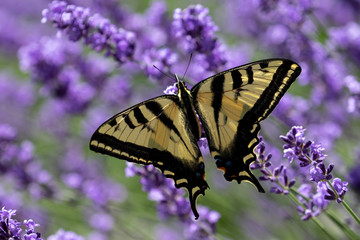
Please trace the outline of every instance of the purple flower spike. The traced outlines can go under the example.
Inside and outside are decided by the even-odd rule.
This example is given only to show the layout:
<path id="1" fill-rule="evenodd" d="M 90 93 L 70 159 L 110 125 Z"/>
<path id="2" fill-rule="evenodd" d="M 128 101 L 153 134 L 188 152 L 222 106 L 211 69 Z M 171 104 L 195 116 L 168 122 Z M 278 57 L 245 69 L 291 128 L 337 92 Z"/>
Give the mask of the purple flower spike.
<path id="1" fill-rule="evenodd" d="M 10 142 L 14 141 L 17 134 L 16 129 L 12 127 L 9 125 L 4 124 L 0 124 L 0 141 L 1 145 L 7 142 Z"/>
<path id="2" fill-rule="evenodd" d="M 186 44 L 184 47 L 187 52 L 190 53 L 197 51 L 201 53 L 204 53 L 213 49 L 214 49 L 215 39 L 215 32 L 219 29 L 212 21 L 210 16 L 208 16 L 209 10 L 201 5 L 199 4 L 190 6 L 184 10 L 179 9 L 175 9 L 174 13 L 173 30 L 176 37 L 181 38 L 187 38 Z"/>
<path id="3" fill-rule="evenodd" d="M 174 84 L 167 87 L 164 91 L 164 93 L 168 95 L 168 94 L 172 94 L 173 95 L 177 94 L 178 88 L 177 90 L 176 83 L 174 83 Z"/>
<path id="4" fill-rule="evenodd" d="M 14 184 L 13 187 L 20 189 L 26 189 L 35 199 L 46 198 L 53 198 L 56 191 L 56 184 L 52 179 L 50 174 L 45 170 L 42 167 L 39 160 L 34 155 L 34 147 L 31 141 L 24 141 L 18 145 L 17 141 L 16 130 L 10 126 L 0 124 L 0 172 L 4 178 L 8 178 Z"/>
<path id="5" fill-rule="evenodd" d="M 187 199 L 184 199 L 184 190 L 175 188 L 173 180 L 167 178 L 151 165 L 140 167 L 132 163 L 127 162 L 127 167 L 125 170 L 127 176 L 132 176 L 137 175 L 141 177 L 140 182 L 142 183 L 144 191 L 148 192 L 149 199 L 157 202 L 157 210 L 160 218 L 167 219 L 172 216 L 177 216 L 181 222 L 185 225 L 185 236 L 190 232 L 194 238 L 191 237 L 187 239 L 198 239 L 198 236 L 202 236 L 206 235 L 205 239 L 211 239 L 214 237 L 216 224 L 220 216 L 218 212 L 212 211 L 202 206 L 198 206 L 198 209 L 201 216 L 197 221 L 192 220 L 189 216 L 191 213 L 190 205 Z"/>
<path id="6" fill-rule="evenodd" d="M 280 167 L 273 168 L 270 160 L 272 156 L 271 154 L 267 154 L 265 158 L 265 145 L 263 141 L 262 137 L 259 138 L 260 141 L 258 145 L 255 149 L 258 156 L 256 160 L 251 166 L 252 169 L 259 169 L 263 175 L 259 177 L 259 181 L 268 181 L 272 182 L 276 184 L 276 186 L 272 186 L 270 190 L 271 193 L 288 195 L 289 189 L 294 186 L 296 180 L 294 179 L 289 180 L 286 167 L 283 165 L 278 166 Z"/>
<path id="7" fill-rule="evenodd" d="M 322 153 L 325 149 L 320 145 L 322 144 L 311 144 L 309 152 L 310 152 L 309 155 L 311 157 L 312 161 L 316 161 L 318 163 L 322 162 L 325 158 L 327 156 Z"/>
<path id="8" fill-rule="evenodd" d="M 320 144 L 316 144 L 312 141 L 305 141 L 304 133 L 306 129 L 301 126 L 294 126 L 287 134 L 286 136 L 279 136 L 286 144 L 283 146 L 284 150 L 284 157 L 289 158 L 290 164 L 294 160 L 299 160 L 300 167 L 304 167 L 308 166 L 312 163 L 321 163 L 326 156 L 322 153 L 324 149 Z"/>
<path id="9" fill-rule="evenodd" d="M 144 69 L 148 76 L 158 80 L 162 79 L 165 75 L 153 66 L 155 66 L 164 72 L 171 72 L 171 69 L 172 65 L 178 61 L 178 57 L 176 53 L 172 52 L 170 49 L 166 48 L 159 49 L 159 50 L 153 48 L 144 52 L 142 59 L 143 63 L 142 66 L 143 70 Z"/>
<path id="10" fill-rule="evenodd" d="M 331 171 L 333 170 L 334 164 L 330 164 L 327 169 L 326 169 L 324 164 L 322 162 L 318 164 L 311 167 L 310 170 L 310 174 L 311 176 L 310 180 L 318 183 L 318 182 L 332 179 Z"/>
<path id="11" fill-rule="evenodd" d="M 176 9 L 173 16 L 174 20 L 172 26 L 175 37 L 179 39 L 185 51 L 189 53 L 198 52 L 205 55 L 206 61 L 208 65 L 205 69 L 209 70 L 214 70 L 226 63 L 225 56 L 225 47 L 219 42 L 215 36 L 215 32 L 219 29 L 212 21 L 210 16 L 208 16 L 209 10 L 201 5 L 199 4 L 190 6 L 184 10 Z"/>
<path id="12" fill-rule="evenodd" d="M 8 239 L 21 240 L 19 239 L 28 240 L 42 240 L 41 235 L 39 232 L 35 232 L 35 227 L 37 227 L 40 225 L 35 223 L 32 219 L 26 220 L 25 219 L 24 224 L 27 229 L 23 229 L 25 230 L 25 234 L 20 234 L 23 230 L 21 227 L 21 223 L 14 219 L 12 217 L 16 215 L 16 210 L 6 210 L 4 206 L 0 211 L 0 239 Z"/>
<path id="13" fill-rule="evenodd" d="M 85 238 L 76 234 L 74 232 L 66 231 L 62 230 L 64 229 L 60 229 L 54 234 L 48 237 L 47 240 L 85 240 Z"/>
<path id="14" fill-rule="evenodd" d="M 254 163 L 250 166 L 252 170 L 257 169 L 262 169 L 262 170 L 266 167 L 270 167 L 271 165 L 270 158 L 271 160 L 272 155 L 270 154 L 265 155 L 265 144 L 263 141 L 262 137 L 259 137 L 259 143 L 257 147 L 256 148 L 257 156 L 258 156 Z M 264 170 L 265 172 L 261 171 L 265 174 L 267 174 L 268 173 Z"/>
<path id="15" fill-rule="evenodd" d="M 79 147 L 75 144 L 69 144 L 69 148 L 63 158 L 62 163 L 62 173 L 61 177 L 65 185 L 77 191 L 87 197 L 97 208 L 103 208 L 111 202 L 120 202 L 126 199 L 126 190 L 118 183 L 105 176 L 98 162 L 95 162 L 85 159 Z"/>
<path id="16" fill-rule="evenodd" d="M 338 198 L 336 198 L 336 201 L 339 203 L 341 203 L 343 198 L 346 193 L 348 189 L 347 188 L 348 182 L 344 181 L 343 183 L 340 178 L 335 178 L 332 183 L 333 186 L 336 192 L 337 192 Z M 329 194 L 326 199 L 329 200 L 335 200 L 335 193 L 330 189 L 328 189 L 328 192 Z"/>
<path id="17" fill-rule="evenodd" d="M 40 94 L 50 96 L 55 99 L 54 103 L 66 113 L 73 114 L 84 112 L 89 106 L 96 94 L 96 90 L 101 90 L 101 87 L 104 86 L 109 77 L 109 74 L 113 69 L 107 61 L 100 61 L 95 59 L 89 55 L 85 59 L 81 55 L 79 45 L 69 42 L 65 42 L 58 39 L 43 37 L 38 41 L 22 47 L 19 51 L 19 55 L 21 68 L 24 72 L 28 72 L 33 80 L 41 85 Z"/>
<path id="18" fill-rule="evenodd" d="M 313 215 L 311 211 L 311 209 L 309 209 L 303 210 L 302 208 L 298 208 L 298 211 L 302 213 L 303 215 L 301 218 L 302 221 L 306 221 L 310 219 Z"/>
<path id="19" fill-rule="evenodd" d="M 214 239 L 214 235 L 216 232 L 216 225 L 220 217 L 220 215 L 217 211 L 212 211 L 205 207 L 199 206 L 199 213 L 202 217 L 197 221 L 187 221 L 185 231 L 184 229 L 184 234 L 186 238 L 190 240 L 201 239 Z"/>
<path id="20" fill-rule="evenodd" d="M 270 192 L 270 193 L 281 194 L 285 191 L 281 188 L 279 187 L 271 187 Z"/>
<path id="21" fill-rule="evenodd" d="M 286 144 L 283 146 L 284 150 L 284 157 L 288 158 L 290 162 L 291 163 L 294 159 L 298 159 L 300 154 L 301 154 L 304 140 L 304 135 L 305 129 L 301 126 L 294 126 L 287 134 L 286 136 L 280 136 L 280 137 Z M 308 159 L 304 158 L 302 160 L 305 164 L 307 160 Z"/>
<path id="22" fill-rule="evenodd" d="M 348 179 L 351 187 L 354 189 L 357 194 L 360 194 L 360 165 L 355 165 L 357 166 L 352 167 L 349 173 Z"/>
<path id="23" fill-rule="evenodd" d="M 61 31 L 65 32 L 71 41 L 78 41 L 84 38 L 84 42 L 96 51 L 100 51 L 105 50 L 106 56 L 112 56 L 118 63 L 124 63 L 132 60 L 135 49 L 135 33 L 122 29 L 118 29 L 115 25 L 111 24 L 109 20 L 97 14 L 91 15 L 90 10 L 89 9 L 73 5 L 69 5 L 62 1 L 54 1 L 49 4 L 49 9 L 43 10 L 43 17 L 42 22 L 44 23 L 50 21 Z"/>
<path id="24" fill-rule="evenodd" d="M 298 206 L 297 208 L 299 213 L 302 215 L 301 220 L 305 221 L 310 219 L 314 216 L 316 216 L 320 214 L 327 206 L 328 201 L 324 199 L 324 195 L 326 194 L 326 183 L 321 182 L 318 184 L 318 188 L 316 192 L 317 193 L 312 193 L 312 185 L 308 184 L 303 184 L 298 188 L 298 192 L 303 195 L 299 195 L 298 198 L 302 204 L 302 206 Z M 306 199 L 302 197 L 302 196 L 306 197 Z"/>

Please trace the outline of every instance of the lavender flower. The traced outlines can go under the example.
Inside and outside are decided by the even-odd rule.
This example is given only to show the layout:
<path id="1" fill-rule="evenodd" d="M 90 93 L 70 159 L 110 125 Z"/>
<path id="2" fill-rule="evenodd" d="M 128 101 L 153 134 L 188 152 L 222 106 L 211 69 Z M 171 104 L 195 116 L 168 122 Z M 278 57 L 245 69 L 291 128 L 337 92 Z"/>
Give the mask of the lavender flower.
<path id="1" fill-rule="evenodd" d="M 16 130 L 6 125 L 0 125 L 0 142 L 2 146 L 0 148 L 0 163 L 1 169 L 0 173 L 5 177 L 11 179 L 17 189 L 27 189 L 31 196 L 37 199 L 45 197 L 49 198 L 54 197 L 56 185 L 47 171 L 43 169 L 38 159 L 36 159 L 33 152 L 34 150 L 33 144 L 29 141 L 25 141 L 18 145 L 16 143 Z"/>
<path id="2" fill-rule="evenodd" d="M 148 192 L 149 199 L 158 202 L 157 209 L 160 219 L 166 219 L 172 216 L 177 216 L 184 225 L 185 227 L 184 234 L 187 239 L 210 239 L 214 238 L 216 228 L 216 224 L 220 216 L 217 212 L 208 210 L 207 208 L 199 206 L 199 211 L 202 216 L 197 222 L 190 219 L 191 211 L 189 201 L 184 199 L 184 190 L 175 188 L 173 181 L 167 178 L 151 165 L 142 167 L 135 166 L 135 164 L 127 162 L 127 167 L 125 170 L 127 178 L 137 175 L 141 177 L 140 181 L 143 186 L 143 191 Z"/>
<path id="3" fill-rule="evenodd" d="M 62 179 L 66 186 L 76 190 L 92 201 L 96 207 L 105 208 L 111 202 L 121 202 L 125 200 L 126 196 L 126 191 L 121 185 L 104 176 L 102 169 L 98 162 L 90 161 L 86 161 L 79 148 L 76 144 L 69 144 L 67 154 L 65 155 L 61 165 L 62 171 Z"/>
<path id="4" fill-rule="evenodd" d="M 274 168 L 270 162 L 271 154 L 265 155 L 265 146 L 261 137 L 259 145 L 255 148 L 258 154 L 257 161 L 252 165 L 252 169 L 260 169 L 263 175 L 258 178 L 263 181 L 270 181 L 276 184 L 271 187 L 270 192 L 272 193 L 288 195 L 290 189 L 298 194 L 299 204 L 297 208 L 301 215 L 303 221 L 308 220 L 320 214 L 327 206 L 329 200 L 336 200 L 339 204 L 347 191 L 347 182 L 342 182 L 339 178 L 335 178 L 332 183 L 328 181 L 332 179 L 332 172 L 335 164 L 331 164 L 326 168 L 323 162 L 326 155 L 322 153 L 324 149 L 320 145 L 310 141 L 306 141 L 304 135 L 305 129 L 300 126 L 295 126 L 288 132 L 286 136 L 279 136 L 286 144 L 283 146 L 284 150 L 284 157 L 288 158 L 290 163 L 294 160 L 300 160 L 300 169 L 304 169 L 303 171 L 295 170 L 295 173 L 304 175 L 303 183 L 296 192 L 295 188 L 291 189 L 295 184 L 295 179 L 289 180 L 287 173 L 287 168 L 283 165 Z M 317 186 L 316 192 L 312 191 L 312 185 L 308 183 L 311 181 L 316 182 Z M 307 166 L 311 166 L 308 168 L 303 168 Z"/>
<path id="5" fill-rule="evenodd" d="M 64 231 L 63 229 L 59 229 L 56 233 L 48 237 L 47 240 L 85 240 L 85 238 L 76 234 L 76 233 L 69 231 Z"/>
<path id="6" fill-rule="evenodd" d="M 316 144 L 311 141 L 304 142 L 305 139 L 304 136 L 305 129 L 301 126 L 295 126 L 288 132 L 286 136 L 279 136 L 286 144 L 283 146 L 284 150 L 284 157 L 288 158 L 291 163 L 295 159 L 300 162 L 300 167 L 305 167 L 309 165 L 314 162 L 319 163 L 327 156 L 322 153 L 323 149 L 320 144 Z"/>
<path id="7" fill-rule="evenodd" d="M 62 91 L 60 89 L 64 88 L 62 84 L 58 84 L 52 83 L 57 76 L 61 70 L 63 65 L 71 59 L 80 54 L 80 48 L 74 44 L 66 43 L 58 39 L 54 39 L 47 37 L 43 37 L 37 42 L 31 43 L 27 45 L 22 47 L 19 51 L 19 56 L 21 69 L 25 72 L 31 73 L 31 77 L 36 81 L 42 83 L 46 86 L 48 85 L 54 88 L 54 93 Z"/>
<path id="8" fill-rule="evenodd" d="M 20 110 L 25 111 L 35 103 L 34 87 L 29 83 L 25 83 L 21 80 L 7 73 L 0 73 L 0 86 L 1 92 L 0 97 L 0 101 L 5 105 L 12 103 L 12 106 Z"/>
<path id="9" fill-rule="evenodd" d="M 257 158 L 253 164 L 251 165 L 251 169 L 259 169 L 263 175 L 259 177 L 259 181 L 269 181 L 276 184 L 271 187 L 270 191 L 271 193 L 288 195 L 289 189 L 295 185 L 296 181 L 295 179 L 289 179 L 287 172 L 287 168 L 283 165 L 274 168 L 270 160 L 273 156 L 270 154 L 265 155 L 265 145 L 263 141 L 262 137 L 259 138 L 259 143 L 255 150 L 257 153 Z"/>
<path id="10" fill-rule="evenodd" d="M 209 10 L 198 3 L 198 5 L 188 7 L 188 8 L 182 11 L 180 9 L 176 9 L 174 13 L 174 18 L 173 27 L 176 37 L 184 37 L 188 38 L 187 43 L 184 48 L 186 50 L 190 53 L 197 51 L 204 53 L 210 50 L 214 49 L 215 37 L 215 32 L 219 29 L 212 21 L 210 16 L 208 16 Z"/>
<path id="11" fill-rule="evenodd" d="M 226 62 L 224 55 L 224 47 L 215 36 L 215 32 L 219 29 L 212 21 L 210 16 L 208 16 L 209 10 L 198 3 L 198 5 L 189 6 L 189 7 L 182 11 L 181 9 L 176 9 L 173 16 L 174 20 L 172 24 L 174 34 L 176 38 L 180 40 L 185 51 L 189 53 L 198 52 L 205 55 L 206 60 L 205 62 L 209 65 L 204 69 L 211 71 L 223 66 Z"/>
<path id="12" fill-rule="evenodd" d="M 347 188 L 348 182 L 344 181 L 342 183 L 342 180 L 338 178 L 334 178 L 332 183 L 333 187 L 333 189 L 329 188 L 327 188 L 327 195 L 325 195 L 325 199 L 328 200 L 335 200 L 339 203 L 341 203 L 343 200 L 344 196 L 348 189 Z"/>
<path id="13" fill-rule="evenodd" d="M 11 124 L 11 126 L 15 128 L 20 132 L 27 132 L 28 125 L 24 124 L 24 120 L 29 116 L 36 100 L 35 89 L 33 85 L 29 82 L 26 82 L 16 77 L 11 74 L 4 72 L 0 72 L 0 112 L 5 114 L 0 114 L 0 124 L 3 123 Z M 8 110 L 11 109 L 11 111 Z"/>
<path id="14" fill-rule="evenodd" d="M 348 89 L 349 89 L 350 95 L 348 99 L 348 107 L 347 105 L 348 112 L 353 113 L 360 113 L 360 84 L 356 79 L 354 76 L 347 76 L 345 79 L 345 83 Z"/>
<path id="15" fill-rule="evenodd" d="M 265 157 L 265 144 L 262 137 L 259 137 L 259 143 L 256 148 L 257 156 L 256 160 L 251 166 L 251 168 L 252 170 L 257 169 L 263 169 L 271 166 L 271 164 L 270 160 L 272 156 L 271 154 L 267 154 Z"/>
<path id="16" fill-rule="evenodd" d="M 95 88 L 100 88 L 106 82 L 112 68 L 107 62 L 100 63 L 93 58 L 83 59 L 80 55 L 80 48 L 76 45 L 69 42 L 65 44 L 60 39 L 43 38 L 38 42 L 32 43 L 20 49 L 19 56 L 22 70 L 29 73 L 34 81 L 41 84 L 41 93 L 46 96 L 51 96 L 55 98 L 58 106 L 62 107 L 66 113 L 73 114 L 84 112 L 88 107 L 94 97 L 96 92 Z M 78 65 L 78 68 L 73 67 Z"/>
<path id="17" fill-rule="evenodd" d="M 313 181 L 317 182 L 317 183 L 321 181 L 330 180 L 332 177 L 331 173 L 334 167 L 334 164 L 330 164 L 326 170 L 324 163 L 320 163 L 316 165 L 313 165 L 310 170 L 310 176 L 311 176 L 310 180 Z"/>
<path id="18" fill-rule="evenodd" d="M 138 167 L 131 163 L 127 163 L 126 176 L 132 176 L 137 175 L 141 176 L 141 182 L 143 186 L 143 191 L 149 192 L 149 199 L 160 202 L 157 207 L 159 215 L 161 219 L 165 219 L 171 216 L 179 216 L 180 219 L 184 219 L 188 218 L 191 210 L 189 202 L 184 199 L 184 193 L 182 190 L 175 188 L 172 180 L 166 178 L 156 169 L 151 165 L 143 167 Z"/>
<path id="19" fill-rule="evenodd" d="M 133 56 L 135 48 L 135 35 L 131 32 L 122 29 L 118 29 L 115 25 L 111 24 L 109 20 L 97 14 L 91 15 L 90 10 L 89 9 L 73 5 L 69 5 L 65 2 L 61 1 L 54 1 L 49 4 L 49 8 L 44 10 L 42 22 L 51 21 L 57 29 L 65 32 L 70 40 L 77 41 L 83 38 L 85 43 L 98 52 L 105 50 L 106 56 L 112 56 L 117 62 L 122 63 L 130 61 Z"/>
<path id="20" fill-rule="evenodd" d="M 176 83 L 174 83 L 174 84 L 167 87 L 164 91 L 165 94 L 170 95 L 176 95 L 178 91 L 177 86 L 176 88 Z"/>
<path id="21" fill-rule="evenodd" d="M 349 22 L 345 25 L 340 27 L 335 27 L 330 29 L 329 32 L 330 41 L 334 44 L 339 48 L 341 49 L 345 49 L 352 59 L 358 64 L 360 64 L 360 53 L 359 49 L 360 45 L 360 26 L 358 23 L 354 22 Z"/>
<path id="22" fill-rule="evenodd" d="M 312 188 L 313 187 L 309 184 L 303 184 L 298 188 L 298 192 L 302 195 L 298 195 L 298 198 L 302 204 L 302 206 L 297 206 L 297 208 L 298 212 L 302 215 L 301 220 L 305 221 L 311 219 L 311 218 L 319 215 L 327 206 L 328 201 L 326 200 L 325 199 L 325 194 L 326 190 L 322 187 L 324 183 L 320 183 L 320 185 L 317 190 L 315 194 L 311 192 Z"/>
<path id="23" fill-rule="evenodd" d="M 90 225 L 95 229 L 102 232 L 107 232 L 111 230 L 112 230 L 115 224 L 113 216 L 108 213 L 102 212 L 98 212 L 94 214 L 93 213 L 89 220 Z"/>
<path id="24" fill-rule="evenodd" d="M 202 239 L 215 239 L 217 238 L 213 235 L 216 233 L 216 225 L 220 217 L 219 213 L 215 211 L 212 211 L 205 207 L 199 206 L 199 214 L 201 214 L 201 219 L 199 219 L 199 222 L 194 221 L 188 222 L 186 227 L 184 230 L 184 235 L 187 239 L 191 240 Z"/>
<path id="25" fill-rule="evenodd" d="M 132 94 L 131 83 L 130 79 L 131 80 L 129 76 L 116 76 L 109 78 L 105 85 L 104 84 L 103 89 L 101 93 L 101 99 L 109 106 L 117 106 L 128 100 Z"/>
<path id="26" fill-rule="evenodd" d="M 155 79 L 160 80 L 160 79 L 165 77 L 162 72 L 161 72 L 157 69 L 153 66 L 155 66 L 165 73 L 171 73 L 171 68 L 173 64 L 177 62 L 177 58 L 178 58 L 177 54 L 173 52 L 169 49 L 168 48 L 164 48 L 157 50 L 153 48 L 144 52 L 142 59 L 142 67 L 145 71 L 148 76 Z"/>
<path id="27" fill-rule="evenodd" d="M 279 119 L 283 120 L 288 126 L 295 126 L 297 125 L 306 123 L 310 117 L 310 113 L 311 105 L 310 101 L 301 97 L 295 96 L 293 96 L 289 94 L 285 94 L 275 109 L 273 114 Z M 303 65 L 302 68 L 303 70 Z"/>
<path id="28" fill-rule="evenodd" d="M 168 10 L 165 2 L 159 1 L 154 1 L 145 12 L 141 15 L 135 13 L 127 17 L 123 23 L 129 30 L 135 32 L 137 39 L 137 43 L 136 47 L 138 51 L 135 55 L 137 59 L 142 59 L 142 53 L 147 50 L 153 48 L 160 49 L 167 45 L 172 45 L 172 37 L 170 33 L 170 29 L 171 21 L 168 16 L 169 16 Z"/>
<path id="29" fill-rule="evenodd" d="M 353 190 L 354 189 L 357 194 L 360 194 L 360 165 L 356 165 L 350 169 L 348 177 L 350 187 L 351 186 Z"/>
<path id="30" fill-rule="evenodd" d="M 11 239 L 38 240 L 42 240 L 41 235 L 39 232 L 35 232 L 35 227 L 37 227 L 40 225 L 35 223 L 32 219 L 26 220 L 25 219 L 23 224 L 26 228 L 25 230 L 26 234 L 22 234 L 20 233 L 24 230 L 21 228 L 21 223 L 14 219 L 12 217 L 16 215 L 16 210 L 7 210 L 3 206 L 0 212 L 0 239 Z"/>
<path id="31" fill-rule="evenodd" d="M 16 129 L 10 126 L 11 125 L 4 124 L 0 124 L 0 141 L 1 145 L 0 146 L 5 146 L 5 144 L 8 144 L 14 142 L 15 138 L 16 140 L 17 133 Z"/>
<path id="32" fill-rule="evenodd" d="M 43 35 L 46 30 L 46 28 L 39 26 L 38 15 L 41 10 L 39 7 L 43 7 L 43 3 L 38 2 L 34 2 L 26 8 L 19 8 L 16 3 L 6 0 L 2 2 L 2 5 L 0 11 L 0 22 L 5 23 L 1 25 L 0 30 L 0 48 L 1 52 L 4 57 L 12 57 L 22 45 L 29 43 L 27 42 L 35 41 L 41 36 Z M 33 17 L 31 20 L 23 15 L 22 14 Z M 22 10 L 30 10 L 27 14 Z M 34 22 L 33 19 L 37 19 Z"/>
<path id="33" fill-rule="evenodd" d="M 91 201 L 93 207 L 96 211 L 85 208 L 84 211 L 85 216 L 91 227 L 95 230 L 91 235 L 94 236 L 100 234 L 105 240 L 115 225 L 113 217 L 108 211 L 109 205 L 122 202 L 127 198 L 127 191 L 118 183 L 105 176 L 102 170 L 100 163 L 85 159 L 78 145 L 69 143 L 67 148 L 67 152 L 61 162 L 61 178 L 65 185 L 71 189 L 75 190 L 78 195 L 86 197 L 87 199 Z"/>

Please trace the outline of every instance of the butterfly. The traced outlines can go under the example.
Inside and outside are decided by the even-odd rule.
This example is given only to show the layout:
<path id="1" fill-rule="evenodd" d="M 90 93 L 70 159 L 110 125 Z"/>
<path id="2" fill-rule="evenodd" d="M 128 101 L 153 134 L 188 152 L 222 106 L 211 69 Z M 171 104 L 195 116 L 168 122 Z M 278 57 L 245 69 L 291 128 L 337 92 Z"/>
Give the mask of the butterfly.
<path id="1" fill-rule="evenodd" d="M 260 122 L 269 116 L 284 94 L 299 75 L 301 71 L 300 66 L 291 60 L 283 59 L 267 59 L 254 62 L 227 70 L 210 77 L 198 83 L 189 91 L 182 80 L 177 79 L 178 94 L 159 96 L 140 103 L 117 114 L 102 124 L 94 133 L 90 141 L 90 149 L 94 151 L 132 162 L 147 165 L 151 164 L 160 170 L 168 178 L 173 179 L 176 187 L 187 189 L 191 207 L 196 220 L 199 216 L 196 206 L 196 202 L 199 195 L 204 195 L 208 185 L 205 179 L 205 167 L 203 158 L 197 143 L 201 136 L 200 120 L 204 129 L 211 155 L 215 159 L 217 168 L 223 170 L 226 181 L 249 182 L 255 186 L 259 192 L 265 192 L 257 179 L 250 170 L 250 165 L 256 158 L 254 151 L 259 142 L 258 134 L 260 130 Z"/>

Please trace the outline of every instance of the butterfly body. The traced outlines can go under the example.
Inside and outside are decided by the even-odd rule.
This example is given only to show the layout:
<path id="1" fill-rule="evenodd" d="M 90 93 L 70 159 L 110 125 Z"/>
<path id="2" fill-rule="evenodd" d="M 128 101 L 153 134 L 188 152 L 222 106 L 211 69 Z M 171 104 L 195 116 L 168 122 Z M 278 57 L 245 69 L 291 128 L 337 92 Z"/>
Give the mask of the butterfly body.
<path id="1" fill-rule="evenodd" d="M 178 93 L 177 95 L 179 99 L 179 103 L 181 104 L 180 108 L 183 108 L 187 116 L 187 120 L 183 122 L 189 125 L 185 127 L 190 127 L 192 132 L 193 132 L 194 136 L 196 136 L 196 141 L 200 141 L 199 140 L 201 136 L 201 130 L 200 126 L 199 121 L 194 110 L 193 99 L 191 95 L 191 93 L 187 88 L 184 82 L 185 81 L 180 81 L 176 75 L 177 81 L 178 81 L 176 85 L 178 89 Z"/>
<path id="2" fill-rule="evenodd" d="M 204 129 L 211 155 L 215 159 L 217 167 L 224 171 L 225 180 L 239 182 L 246 181 L 251 183 L 261 192 L 265 191 L 250 170 L 250 164 L 255 161 L 254 149 L 259 142 L 258 135 L 260 128 L 259 122 L 265 119 L 275 107 L 283 95 L 301 72 L 300 66 L 290 60 L 282 59 L 269 59 L 259 61 L 233 68 L 210 77 L 196 84 L 191 90 L 187 89 L 183 81 L 177 81 L 178 94 L 159 96 L 136 105 L 114 116 L 102 124 L 95 132 L 90 141 L 90 149 L 105 154 L 129 161 L 146 165 L 151 164 L 161 170 L 166 177 L 173 179 L 177 188 L 183 187 L 188 190 L 191 207 L 196 218 L 199 216 L 196 207 L 196 201 L 199 195 L 204 195 L 208 185 L 205 179 L 205 168 L 204 161 L 197 143 L 201 136 L 200 120 Z"/>

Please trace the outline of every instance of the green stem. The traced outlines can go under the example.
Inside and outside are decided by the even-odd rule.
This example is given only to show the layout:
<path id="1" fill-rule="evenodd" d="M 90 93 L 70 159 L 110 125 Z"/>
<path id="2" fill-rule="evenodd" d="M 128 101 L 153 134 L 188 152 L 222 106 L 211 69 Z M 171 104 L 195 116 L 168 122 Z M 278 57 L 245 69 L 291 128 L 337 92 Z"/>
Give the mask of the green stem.
<path id="1" fill-rule="evenodd" d="M 343 199 L 342 204 L 348 212 L 349 212 L 359 225 L 360 225 L 360 219 L 351 208 Z"/>
<path id="2" fill-rule="evenodd" d="M 302 208 L 306 208 L 304 204 L 302 203 L 301 202 L 296 196 L 294 193 L 290 192 L 289 192 L 288 196 L 298 205 L 304 207 Z"/>
<path id="3" fill-rule="evenodd" d="M 291 199 L 293 201 L 299 206 L 303 207 L 305 210 L 306 206 L 295 196 L 297 195 L 301 195 L 304 199 L 308 199 L 297 191 L 291 188 L 288 195 Z M 318 219 L 314 216 L 312 216 L 311 219 L 321 230 L 329 239 L 331 239 L 335 240 L 336 238 L 330 234 L 330 232 L 324 228 L 324 227 Z M 331 218 L 335 223 L 339 223 L 338 225 L 350 239 L 356 239 L 356 234 L 350 230 L 346 228 L 343 224 L 341 224 L 339 220 L 335 218 Z M 285 186 L 282 185 L 281 182 L 277 181 L 278 184 L 284 189 L 285 189 Z"/>
<path id="4" fill-rule="evenodd" d="M 336 238 L 331 235 L 329 231 L 328 232 L 315 216 L 312 216 L 311 219 L 323 232 L 324 234 L 328 236 L 329 239 L 336 240 Z M 306 208 L 300 201 L 293 192 L 289 192 L 288 196 L 298 205 L 303 206 L 301 207 Z"/>
<path id="5" fill-rule="evenodd" d="M 329 239 L 336 240 L 336 238 L 331 235 L 328 230 L 327 231 L 324 227 L 319 221 L 316 217 L 313 217 L 311 218 L 314 223 L 323 231 L 323 234 L 324 232 L 326 236 L 327 235 Z"/>
<path id="6" fill-rule="evenodd" d="M 335 214 L 331 212 L 325 211 L 325 214 L 345 233 L 348 237 L 350 239 L 354 240 L 359 239 L 359 236 L 353 230 L 349 228 L 347 224 L 345 224 L 339 220 L 338 216 Z"/>
<path id="7" fill-rule="evenodd" d="M 360 226 L 360 219 L 355 213 L 352 209 L 345 201 L 346 200 L 342 200 L 342 202 L 341 202 L 344 207 L 350 214 L 355 220 Z M 336 199 L 340 198 L 340 197 L 335 189 L 329 180 L 327 180 L 327 182 L 332 190 L 335 194 L 336 195 Z"/>

